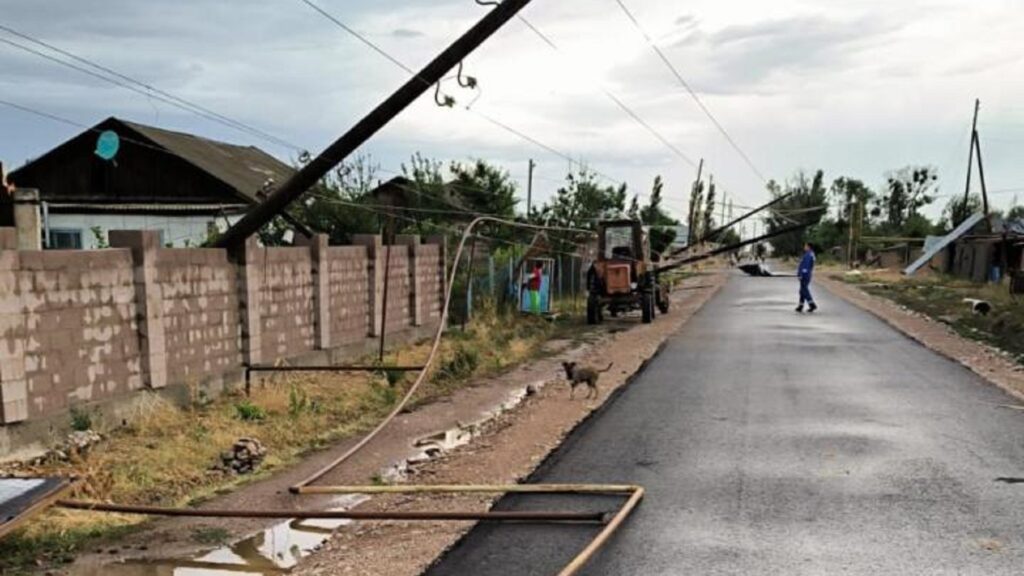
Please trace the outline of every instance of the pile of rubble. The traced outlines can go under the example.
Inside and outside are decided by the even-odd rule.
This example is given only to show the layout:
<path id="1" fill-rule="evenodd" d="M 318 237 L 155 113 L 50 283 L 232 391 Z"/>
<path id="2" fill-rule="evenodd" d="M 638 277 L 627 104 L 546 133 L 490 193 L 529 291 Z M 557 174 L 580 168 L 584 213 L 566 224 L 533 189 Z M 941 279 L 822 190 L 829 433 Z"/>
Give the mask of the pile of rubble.
<path id="1" fill-rule="evenodd" d="M 231 449 L 222 453 L 220 459 L 222 463 L 214 468 L 219 470 L 241 475 L 253 472 L 265 458 L 267 451 L 264 445 L 257 438 L 241 438 L 233 444 Z"/>

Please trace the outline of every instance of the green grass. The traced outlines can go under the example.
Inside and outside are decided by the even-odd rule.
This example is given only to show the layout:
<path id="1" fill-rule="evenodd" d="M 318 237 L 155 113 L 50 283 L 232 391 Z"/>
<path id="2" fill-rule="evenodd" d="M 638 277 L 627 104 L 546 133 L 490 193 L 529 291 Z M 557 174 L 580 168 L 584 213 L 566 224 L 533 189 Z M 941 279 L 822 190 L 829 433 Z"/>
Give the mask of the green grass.
<path id="1" fill-rule="evenodd" d="M 1019 363 L 1024 363 L 1024 301 L 1017 300 L 1010 296 L 1005 285 L 977 284 L 945 276 L 919 279 L 909 278 L 876 282 L 865 275 L 858 278 L 843 278 L 847 282 L 860 284 L 863 290 L 871 294 L 889 299 L 908 308 L 948 325 L 961 336 L 993 346 L 1007 352 Z M 973 314 L 965 298 L 981 299 L 990 302 L 993 308 L 989 315 Z"/>

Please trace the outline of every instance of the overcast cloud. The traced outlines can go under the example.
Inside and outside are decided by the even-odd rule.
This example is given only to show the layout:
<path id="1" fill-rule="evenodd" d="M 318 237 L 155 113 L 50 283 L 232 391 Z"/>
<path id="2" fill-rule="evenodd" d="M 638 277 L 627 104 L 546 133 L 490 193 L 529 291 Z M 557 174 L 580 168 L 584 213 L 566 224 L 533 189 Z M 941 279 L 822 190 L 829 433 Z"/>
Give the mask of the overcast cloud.
<path id="1" fill-rule="evenodd" d="M 1024 188 L 1024 168 L 1015 151 L 1024 141 L 1024 7 L 1019 2 L 926 0 L 910 3 L 874 0 L 818 1 L 625 0 L 639 20 L 761 170 L 771 178 L 785 179 L 799 169 L 825 169 L 827 177 L 852 176 L 880 186 L 884 172 L 910 163 L 938 165 L 944 193 L 962 191 L 972 99 L 982 98 L 982 136 L 990 190 Z M 170 1 L 3 0 L 2 23 L 256 127 L 307 150 L 319 151 L 407 78 L 407 74 L 297 0 L 253 0 L 243 3 L 208 0 Z M 695 171 L 619 110 L 601 90 L 610 89 L 691 158 L 703 157 L 737 203 L 754 205 L 766 197 L 763 186 L 691 101 L 612 0 L 535 0 L 523 14 L 562 49 L 556 53 L 515 20 L 465 62 L 483 89 L 473 107 L 646 193 L 655 174 L 664 176 L 678 214 Z M 0 43 L 0 98 L 91 126 L 111 115 L 234 142 L 257 145 L 285 160 L 298 153 L 181 111 Z M 538 161 L 537 195 L 547 198 L 567 170 L 568 162 L 494 127 L 477 113 L 460 108 L 477 97 L 449 82 L 444 86 L 461 104 L 455 109 L 440 109 L 426 96 L 363 147 L 387 170 L 396 170 L 415 151 L 446 160 L 481 157 L 500 163 L 521 179 L 529 157 Z M 408 65 L 418 68 L 478 19 L 484 10 L 469 0 L 319 0 L 319 4 Z M 0 157 L 16 166 L 76 134 L 79 129 L 0 105 Z M 1014 196 L 1011 192 L 993 195 L 996 206 L 1007 206 Z M 23 42 L 0 30 L 0 39 Z"/>

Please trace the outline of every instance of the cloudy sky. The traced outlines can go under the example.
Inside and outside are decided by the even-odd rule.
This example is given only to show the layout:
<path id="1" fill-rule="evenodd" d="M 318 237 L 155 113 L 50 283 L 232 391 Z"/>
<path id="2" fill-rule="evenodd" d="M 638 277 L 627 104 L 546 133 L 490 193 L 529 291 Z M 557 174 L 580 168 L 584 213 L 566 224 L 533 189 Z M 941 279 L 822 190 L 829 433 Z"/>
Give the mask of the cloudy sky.
<path id="1" fill-rule="evenodd" d="M 1017 161 L 1024 137 L 1024 6 L 1018 0 L 821 1 L 623 0 L 641 24 L 763 174 L 782 181 L 798 170 L 824 169 L 827 177 L 853 176 L 880 187 L 885 172 L 911 163 L 938 166 L 943 194 L 963 191 L 973 98 L 982 98 L 982 134 L 988 182 L 996 206 L 1009 205 L 1018 189 L 1024 202 L 1024 162 Z M 695 169 L 616 106 L 607 93 L 613 93 L 691 160 L 702 158 L 736 204 L 753 205 L 767 199 L 762 182 L 701 112 L 613 0 L 535 0 L 522 14 L 559 48 L 556 52 L 518 20 L 508 25 L 465 62 L 467 72 L 479 80 L 481 92 L 464 91 L 451 80 L 443 88 L 459 101 L 455 109 L 439 109 L 427 95 L 362 148 L 390 175 L 416 150 L 440 159 L 483 158 L 501 164 L 522 182 L 530 157 L 538 163 L 535 189 L 541 201 L 551 194 L 569 167 L 569 161 L 494 126 L 485 117 L 492 117 L 644 194 L 657 173 L 664 177 L 671 208 L 681 214 Z M 318 152 L 406 79 L 408 74 L 298 0 L 251 0 L 245 3 L 204 0 L 3 0 L 2 24 L 242 122 L 301 149 Z M 256 145 L 284 159 L 295 158 L 298 150 L 261 139 L 72 70 L 3 42 L 29 43 L 0 29 L 0 99 L 85 125 L 115 116 L 228 141 Z M 316 0 L 318 4 L 411 68 L 419 68 L 480 17 L 484 9 L 469 0 Z M 0 158 L 16 166 L 80 132 L 79 128 L 0 104 Z"/>

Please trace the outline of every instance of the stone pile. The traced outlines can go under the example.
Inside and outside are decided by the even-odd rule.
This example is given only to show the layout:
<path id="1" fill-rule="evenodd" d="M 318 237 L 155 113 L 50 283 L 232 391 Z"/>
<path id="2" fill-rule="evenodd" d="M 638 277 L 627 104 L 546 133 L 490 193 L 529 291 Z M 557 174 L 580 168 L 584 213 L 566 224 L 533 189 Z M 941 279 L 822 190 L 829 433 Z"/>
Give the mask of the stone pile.
<path id="1" fill-rule="evenodd" d="M 267 451 L 264 445 L 257 438 L 240 438 L 233 445 L 231 449 L 221 454 L 221 463 L 216 469 L 241 475 L 253 472 L 265 458 Z"/>

